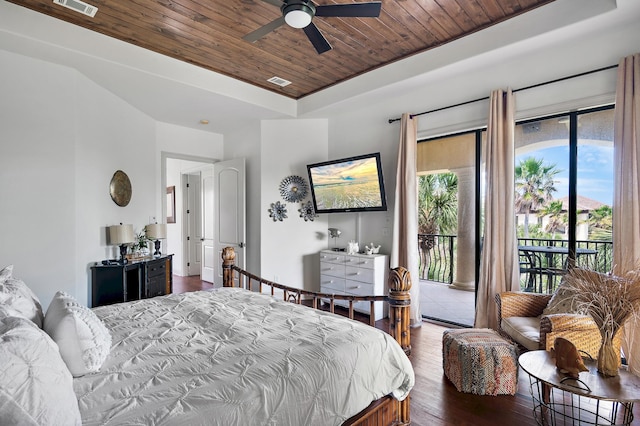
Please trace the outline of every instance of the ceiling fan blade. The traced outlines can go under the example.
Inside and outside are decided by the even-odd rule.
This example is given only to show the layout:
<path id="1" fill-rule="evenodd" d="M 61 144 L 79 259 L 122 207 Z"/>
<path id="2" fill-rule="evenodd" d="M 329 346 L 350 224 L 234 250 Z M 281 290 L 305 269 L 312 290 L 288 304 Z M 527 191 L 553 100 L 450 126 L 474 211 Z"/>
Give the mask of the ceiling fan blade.
<path id="1" fill-rule="evenodd" d="M 310 24 L 303 28 L 304 31 L 308 38 L 315 48 L 318 54 L 321 54 L 332 49 L 332 47 L 312 21 Z"/>
<path id="2" fill-rule="evenodd" d="M 262 0 L 262 1 L 270 4 L 279 8 L 282 6 L 282 0 Z"/>
<path id="3" fill-rule="evenodd" d="M 322 5 L 316 6 L 315 16 L 328 17 L 378 17 L 381 10 L 381 2 L 369 2 L 365 3 L 338 4 Z"/>
<path id="4" fill-rule="evenodd" d="M 258 40 L 281 26 L 285 24 L 284 16 L 277 19 L 244 36 L 243 39 L 252 43 Z"/>

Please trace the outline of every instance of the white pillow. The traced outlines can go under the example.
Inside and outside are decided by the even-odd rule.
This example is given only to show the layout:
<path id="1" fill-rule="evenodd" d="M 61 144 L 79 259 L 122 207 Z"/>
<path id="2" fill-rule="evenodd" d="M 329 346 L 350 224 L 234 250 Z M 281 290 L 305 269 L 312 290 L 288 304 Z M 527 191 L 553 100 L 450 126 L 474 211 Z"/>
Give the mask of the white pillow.
<path id="1" fill-rule="evenodd" d="M 34 323 L 22 317 L 6 316 L 0 319 L 0 423 L 10 425 L 81 425 L 81 419 L 76 395 L 73 390 L 72 376 L 61 358 L 56 345 L 44 331 L 36 327 Z"/>
<path id="2" fill-rule="evenodd" d="M 32 291 L 23 281 L 12 277 L 13 264 L 0 271 L 0 304 L 5 305 L 13 315 L 22 316 L 33 321 L 38 327 L 42 327 L 44 317 L 42 308 L 38 298 Z"/>
<path id="3" fill-rule="evenodd" d="M 0 284 L 3 284 L 6 279 L 11 278 L 13 269 L 13 265 L 10 265 L 0 270 Z"/>
<path id="4" fill-rule="evenodd" d="M 60 291 L 57 292 L 48 308 L 44 322 L 44 329 L 58 345 L 62 357 L 72 375 L 76 377 L 92 372 L 98 371 L 109 354 L 111 346 L 111 335 L 100 319 L 88 308 L 81 305 L 69 294 Z"/>

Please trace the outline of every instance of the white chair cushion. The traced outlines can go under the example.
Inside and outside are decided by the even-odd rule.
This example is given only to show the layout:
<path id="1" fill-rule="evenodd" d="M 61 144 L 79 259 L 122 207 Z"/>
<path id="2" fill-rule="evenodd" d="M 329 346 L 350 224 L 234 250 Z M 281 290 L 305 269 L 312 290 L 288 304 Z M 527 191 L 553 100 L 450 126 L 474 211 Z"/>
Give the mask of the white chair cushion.
<path id="1" fill-rule="evenodd" d="M 31 321 L 22 317 L 9 316 L 0 314 L 0 425 L 81 425 L 81 419 L 76 395 L 73 390 L 72 376 L 60 356 L 58 348 L 45 332 L 40 329 Z"/>
<path id="2" fill-rule="evenodd" d="M 501 326 L 502 330 L 508 334 L 513 340 L 529 350 L 539 350 L 540 334 L 540 317 L 509 317 L 502 319 Z"/>
<path id="3" fill-rule="evenodd" d="M 40 328 L 42 328 L 43 320 L 43 311 L 39 300 L 33 292 L 22 280 L 16 279 L 12 276 L 13 265 L 9 265 L 0 271 L 0 304 L 4 305 L 14 316 L 22 316 L 32 321 Z"/>
<path id="4" fill-rule="evenodd" d="M 100 319 L 88 308 L 81 305 L 69 294 L 59 291 L 54 297 L 47 311 L 44 322 L 44 329 L 59 346 L 61 355 L 72 375 L 76 377 L 92 372 L 98 371 L 109 354 L 111 346 L 111 335 Z"/>

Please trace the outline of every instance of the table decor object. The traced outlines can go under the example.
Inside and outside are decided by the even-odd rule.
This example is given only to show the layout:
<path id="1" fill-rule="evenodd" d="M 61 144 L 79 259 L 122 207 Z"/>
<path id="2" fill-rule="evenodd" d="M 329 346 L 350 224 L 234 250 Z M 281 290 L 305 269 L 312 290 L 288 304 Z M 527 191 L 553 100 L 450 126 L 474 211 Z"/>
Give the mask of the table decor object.
<path id="1" fill-rule="evenodd" d="M 329 237 L 334 239 L 334 249 L 332 250 L 336 251 L 338 250 L 337 245 L 337 238 L 339 238 L 342 232 L 339 229 L 335 228 L 328 228 L 329 236 Z"/>
<path id="2" fill-rule="evenodd" d="M 129 178 L 126 173 L 121 170 L 117 170 L 112 177 L 110 184 L 110 195 L 113 201 L 119 206 L 123 207 L 128 205 L 131 199 L 132 193 L 132 186 Z"/>
<path id="3" fill-rule="evenodd" d="M 280 192 L 282 197 L 285 201 L 292 202 L 298 202 L 303 200 L 306 196 L 308 192 L 308 186 L 304 180 L 304 179 L 299 176 L 292 175 L 287 177 L 283 179 L 280 185 Z"/>
<path id="4" fill-rule="evenodd" d="M 306 204 L 304 201 L 301 205 L 301 208 L 297 210 L 300 212 L 300 217 L 304 218 L 305 222 L 308 221 L 314 221 L 314 219 L 319 216 L 315 213 L 315 211 L 313 205 L 311 201 L 307 201 Z"/>
<path id="5" fill-rule="evenodd" d="M 598 372 L 609 377 L 617 376 L 620 365 L 620 355 L 613 344 L 614 337 L 627 320 L 640 314 L 640 271 L 634 270 L 620 276 L 593 271 L 576 267 L 570 270 L 565 276 L 566 283 L 573 292 L 573 300 L 590 315 L 598 326 L 602 339 L 602 344 L 598 354 L 597 365 Z"/>
<path id="6" fill-rule="evenodd" d="M 570 341 L 561 337 L 557 337 L 554 342 L 554 346 L 551 350 L 551 355 L 555 360 L 557 369 L 562 373 L 576 379 L 579 377 L 579 373 L 588 371 L 582 359 L 582 358 L 575 345 Z"/>
<path id="7" fill-rule="evenodd" d="M 286 204 L 280 203 L 280 201 L 276 201 L 275 203 L 271 203 L 271 207 L 268 209 L 269 215 L 273 220 L 274 222 L 278 221 L 282 221 L 287 218 L 287 211 Z"/>

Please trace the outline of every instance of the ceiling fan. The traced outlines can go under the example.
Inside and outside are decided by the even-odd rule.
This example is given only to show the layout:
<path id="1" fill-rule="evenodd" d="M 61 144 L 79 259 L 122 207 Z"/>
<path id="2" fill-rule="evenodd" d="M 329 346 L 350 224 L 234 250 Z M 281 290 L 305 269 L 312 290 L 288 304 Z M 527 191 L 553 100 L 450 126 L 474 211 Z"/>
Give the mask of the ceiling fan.
<path id="1" fill-rule="evenodd" d="M 286 24 L 294 28 L 302 28 L 317 52 L 321 54 L 332 49 L 329 43 L 312 21 L 314 16 L 325 17 L 378 17 L 381 9 L 381 1 L 374 2 L 341 4 L 316 5 L 310 0 L 262 0 L 265 2 L 280 8 L 282 13 L 281 17 L 244 36 L 243 39 L 250 42 L 254 42 L 283 25 Z"/>

